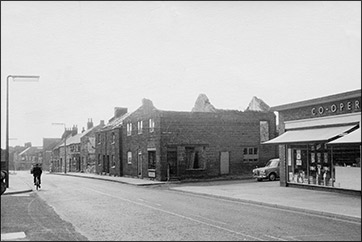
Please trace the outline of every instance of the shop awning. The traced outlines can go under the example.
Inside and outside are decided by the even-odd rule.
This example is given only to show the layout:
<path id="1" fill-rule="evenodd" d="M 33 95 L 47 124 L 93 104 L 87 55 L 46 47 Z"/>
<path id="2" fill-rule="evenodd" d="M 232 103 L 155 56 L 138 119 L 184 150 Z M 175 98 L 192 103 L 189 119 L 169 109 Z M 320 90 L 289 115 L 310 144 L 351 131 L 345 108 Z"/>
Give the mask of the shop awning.
<path id="1" fill-rule="evenodd" d="M 341 126 L 321 128 L 314 128 L 298 130 L 293 130 L 287 131 L 279 136 L 271 140 L 265 142 L 262 144 L 273 144 L 294 143 L 302 143 L 320 141 L 327 141 L 333 138 L 338 136 L 342 136 L 343 133 L 347 132 L 357 125 L 348 125 L 346 126 Z"/>
<path id="2" fill-rule="evenodd" d="M 327 144 L 332 144 L 355 143 L 361 143 L 361 128 L 358 128 L 350 133 L 345 135 L 342 137 L 332 141 Z"/>

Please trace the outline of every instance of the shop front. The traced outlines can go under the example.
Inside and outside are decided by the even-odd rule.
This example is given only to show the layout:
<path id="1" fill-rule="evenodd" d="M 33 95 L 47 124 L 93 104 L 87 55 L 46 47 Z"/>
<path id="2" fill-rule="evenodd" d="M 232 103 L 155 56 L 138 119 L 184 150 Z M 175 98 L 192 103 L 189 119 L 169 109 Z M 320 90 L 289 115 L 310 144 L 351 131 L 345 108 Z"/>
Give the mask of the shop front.
<path id="1" fill-rule="evenodd" d="M 277 111 L 279 115 L 279 136 L 262 144 L 279 144 L 279 154 L 281 161 L 280 182 L 281 186 L 305 186 L 308 188 L 357 191 L 361 192 L 361 167 L 360 163 L 361 155 L 361 133 L 360 129 L 361 123 L 361 90 L 348 92 L 305 101 L 272 107 L 272 111 Z"/>

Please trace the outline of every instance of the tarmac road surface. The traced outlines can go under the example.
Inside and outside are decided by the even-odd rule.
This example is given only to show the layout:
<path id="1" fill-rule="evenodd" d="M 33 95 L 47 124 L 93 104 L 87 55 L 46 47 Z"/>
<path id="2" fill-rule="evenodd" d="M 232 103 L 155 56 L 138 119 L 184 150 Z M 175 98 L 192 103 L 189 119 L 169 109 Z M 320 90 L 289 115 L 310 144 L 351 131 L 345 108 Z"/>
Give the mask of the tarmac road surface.
<path id="1" fill-rule="evenodd" d="M 53 209 L 35 193 L 25 193 L 21 194 L 17 194 L 5 196 L 1 196 L 1 240 L 4 241 L 9 240 L 14 241 L 83 241 L 87 241 L 87 238 L 78 233 L 72 224 L 61 219 Z"/>

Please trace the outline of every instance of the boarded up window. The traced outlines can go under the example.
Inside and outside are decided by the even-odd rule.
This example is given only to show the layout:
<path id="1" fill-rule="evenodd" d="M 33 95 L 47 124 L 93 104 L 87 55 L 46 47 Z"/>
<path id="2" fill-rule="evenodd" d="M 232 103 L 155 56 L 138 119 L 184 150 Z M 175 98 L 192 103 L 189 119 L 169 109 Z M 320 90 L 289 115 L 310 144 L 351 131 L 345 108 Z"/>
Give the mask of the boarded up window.
<path id="1" fill-rule="evenodd" d="M 269 123 L 266 121 L 260 121 L 260 142 L 264 142 L 269 140 Z"/>

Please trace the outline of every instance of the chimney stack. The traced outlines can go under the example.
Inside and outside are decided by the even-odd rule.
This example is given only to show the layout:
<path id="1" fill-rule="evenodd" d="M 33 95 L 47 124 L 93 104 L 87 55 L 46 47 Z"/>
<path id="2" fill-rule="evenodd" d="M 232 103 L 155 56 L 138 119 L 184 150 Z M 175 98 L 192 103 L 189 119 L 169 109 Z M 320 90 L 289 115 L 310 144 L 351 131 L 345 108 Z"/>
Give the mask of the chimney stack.
<path id="1" fill-rule="evenodd" d="M 77 133 L 78 135 L 78 130 L 77 125 L 73 125 L 72 130 L 72 136 L 76 135 Z"/>
<path id="2" fill-rule="evenodd" d="M 87 126 L 87 130 L 93 127 L 93 124 L 92 119 L 88 119 Z"/>
<path id="3" fill-rule="evenodd" d="M 126 108 L 119 107 L 115 107 L 114 110 L 114 117 L 116 118 L 120 117 L 125 114 L 127 113 L 128 109 Z"/>

